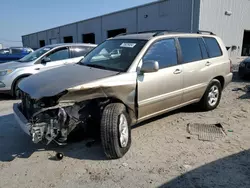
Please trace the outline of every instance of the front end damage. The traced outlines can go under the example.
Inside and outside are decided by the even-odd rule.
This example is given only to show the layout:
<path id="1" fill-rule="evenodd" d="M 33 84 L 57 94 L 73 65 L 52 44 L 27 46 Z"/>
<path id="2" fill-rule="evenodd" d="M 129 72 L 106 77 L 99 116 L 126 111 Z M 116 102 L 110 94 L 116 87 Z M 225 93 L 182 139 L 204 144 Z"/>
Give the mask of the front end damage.
<path id="1" fill-rule="evenodd" d="M 90 133 L 94 135 L 99 134 L 99 128 L 102 112 L 106 105 L 113 102 L 122 102 L 127 106 L 129 114 L 133 123 L 136 121 L 135 99 L 136 89 L 135 79 L 131 78 L 129 80 L 121 79 L 125 76 L 120 76 L 119 82 L 117 81 L 111 83 L 106 81 L 105 85 L 99 83 L 74 87 L 66 90 L 52 97 L 42 97 L 36 98 L 25 92 L 21 91 L 22 101 L 17 108 L 20 113 L 14 112 L 20 125 L 20 115 L 24 116 L 29 127 L 27 131 L 32 137 L 33 142 L 37 143 L 41 142 L 47 144 L 51 143 L 53 141 L 60 145 L 63 145 L 67 143 L 68 136 L 73 132 L 77 132 L 82 129 L 84 133 Z"/>
<path id="2" fill-rule="evenodd" d="M 58 144 L 61 145 L 66 143 L 68 135 L 75 129 L 81 129 L 85 130 L 88 124 L 92 118 L 92 111 L 90 105 L 94 105 L 92 101 L 76 102 L 64 101 L 59 103 L 55 105 L 55 102 L 49 98 L 37 101 L 29 97 L 28 94 L 22 93 L 22 103 L 19 105 L 19 109 L 26 118 L 30 125 L 29 132 L 32 137 L 32 141 L 35 143 L 42 142 L 48 144 L 54 141 Z"/>

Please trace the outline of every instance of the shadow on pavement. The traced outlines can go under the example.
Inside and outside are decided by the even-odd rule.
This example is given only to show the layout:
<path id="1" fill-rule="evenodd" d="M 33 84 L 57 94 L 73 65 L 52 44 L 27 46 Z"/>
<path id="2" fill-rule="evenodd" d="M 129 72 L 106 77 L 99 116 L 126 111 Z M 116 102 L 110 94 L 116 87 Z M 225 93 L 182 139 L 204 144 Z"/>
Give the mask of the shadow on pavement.
<path id="1" fill-rule="evenodd" d="M 35 146 L 27 135 L 25 135 L 15 122 L 13 114 L 8 114 L 10 115 L 0 116 L 0 161 L 11 161 L 16 157 L 24 158 L 28 158 L 33 152 L 39 150 L 39 147 Z"/>
<path id="2" fill-rule="evenodd" d="M 137 128 L 145 125 L 150 123 L 167 117 L 175 114 L 182 113 L 190 113 L 203 112 L 197 104 L 193 104 L 186 106 L 179 109 L 174 110 L 163 114 L 149 119 L 137 124 L 133 126 L 132 125 L 132 129 L 136 129 Z"/>
<path id="3" fill-rule="evenodd" d="M 247 150 L 221 159 L 220 159 L 210 163 L 188 172 L 160 186 L 160 188 L 219 188 L 223 187 L 228 188 L 250 188 L 250 150 Z"/>
<path id="4" fill-rule="evenodd" d="M 90 160 L 106 160 L 105 156 L 102 149 L 100 141 L 94 141 L 96 142 L 80 139 L 70 139 L 68 145 L 64 146 L 59 146 L 52 143 L 48 146 L 41 144 L 34 144 L 29 136 L 24 133 L 16 122 L 13 114 L 8 115 L 0 116 L 0 160 L 5 162 L 14 160 L 16 158 L 28 158 L 35 152 L 44 151 L 48 151 L 48 153 L 53 153 L 49 151 L 62 152 L 67 157 L 79 159 Z M 81 135 L 76 135 L 79 136 Z"/>
<path id="5" fill-rule="evenodd" d="M 250 99 L 250 92 L 248 91 L 246 92 L 237 99 Z"/>
<path id="6" fill-rule="evenodd" d="M 247 85 L 241 88 L 235 88 L 231 91 L 237 91 L 246 92 L 244 94 L 237 98 L 240 99 L 250 99 L 250 85 Z"/>

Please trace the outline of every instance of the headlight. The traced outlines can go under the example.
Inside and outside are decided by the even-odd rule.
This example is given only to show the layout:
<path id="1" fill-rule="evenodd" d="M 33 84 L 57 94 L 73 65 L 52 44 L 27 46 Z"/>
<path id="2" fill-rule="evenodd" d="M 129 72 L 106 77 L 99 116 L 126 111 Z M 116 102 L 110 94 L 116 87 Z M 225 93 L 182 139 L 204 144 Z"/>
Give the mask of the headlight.
<path id="1" fill-rule="evenodd" d="M 14 71 L 11 69 L 6 70 L 0 71 L 0 76 L 4 76 L 11 73 L 12 72 Z"/>

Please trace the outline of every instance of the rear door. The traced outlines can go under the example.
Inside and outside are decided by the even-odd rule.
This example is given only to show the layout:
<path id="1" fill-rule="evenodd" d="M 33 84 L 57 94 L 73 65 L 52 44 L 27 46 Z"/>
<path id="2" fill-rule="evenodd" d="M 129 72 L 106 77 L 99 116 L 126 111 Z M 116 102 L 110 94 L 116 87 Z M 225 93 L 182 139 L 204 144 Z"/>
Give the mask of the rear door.
<path id="1" fill-rule="evenodd" d="M 151 45 L 141 61 L 153 60 L 159 62 L 159 69 L 157 72 L 138 74 L 137 80 L 138 92 L 138 111 L 139 121 L 146 119 L 164 112 L 176 106 L 180 105 L 182 96 L 182 88 L 183 78 L 182 69 L 182 65 L 179 64 L 176 45 L 176 40 L 173 38 L 168 38 L 157 41 Z"/>
<path id="2" fill-rule="evenodd" d="M 213 69 L 209 60 L 208 53 L 204 43 L 203 38 L 191 37 L 180 37 L 179 40 L 178 38 L 181 51 L 182 60 L 183 68 L 183 103 L 186 103 L 198 100 L 201 98 L 213 74 Z"/>

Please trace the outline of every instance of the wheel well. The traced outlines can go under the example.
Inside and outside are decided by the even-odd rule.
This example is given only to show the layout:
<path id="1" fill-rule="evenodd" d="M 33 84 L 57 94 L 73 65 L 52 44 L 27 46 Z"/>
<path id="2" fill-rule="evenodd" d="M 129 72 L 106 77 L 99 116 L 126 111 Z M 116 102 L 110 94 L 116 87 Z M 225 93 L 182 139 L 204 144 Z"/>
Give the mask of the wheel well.
<path id="1" fill-rule="evenodd" d="M 107 97 L 109 98 L 101 98 L 93 99 L 92 102 L 96 102 L 100 104 L 102 104 L 100 105 L 104 107 L 111 103 L 120 103 L 124 104 L 125 108 L 126 106 L 127 112 L 129 110 L 128 106 L 127 106 L 120 100 L 116 98 L 112 97 Z"/>
<path id="2" fill-rule="evenodd" d="M 213 79 L 217 79 L 221 84 L 221 87 L 224 88 L 224 85 L 225 81 L 223 76 L 218 76 Z"/>
<path id="3" fill-rule="evenodd" d="M 18 81 L 21 79 L 25 78 L 31 75 L 29 74 L 25 75 L 23 75 L 16 78 L 13 83 L 12 86 L 12 91 L 11 89 L 12 92 L 12 96 L 14 94 L 14 90 Z"/>
<path id="4" fill-rule="evenodd" d="M 126 108 L 127 113 L 131 116 L 129 117 L 133 119 L 136 118 L 135 115 L 132 115 L 136 113 L 130 108 L 121 100 L 117 98 L 111 97 L 107 97 L 109 98 L 99 98 L 91 100 L 92 104 L 93 104 L 94 101 L 94 104 L 98 105 L 94 107 L 98 107 L 98 106 L 102 108 L 101 111 L 109 104 L 114 103 L 122 103 Z"/>

